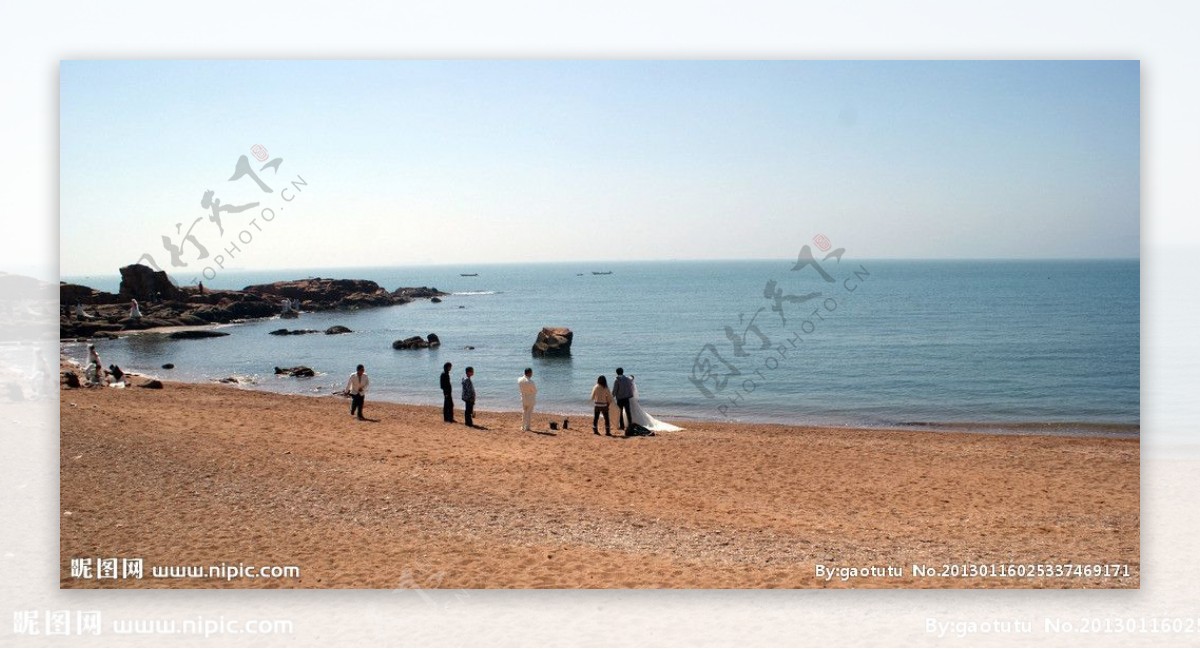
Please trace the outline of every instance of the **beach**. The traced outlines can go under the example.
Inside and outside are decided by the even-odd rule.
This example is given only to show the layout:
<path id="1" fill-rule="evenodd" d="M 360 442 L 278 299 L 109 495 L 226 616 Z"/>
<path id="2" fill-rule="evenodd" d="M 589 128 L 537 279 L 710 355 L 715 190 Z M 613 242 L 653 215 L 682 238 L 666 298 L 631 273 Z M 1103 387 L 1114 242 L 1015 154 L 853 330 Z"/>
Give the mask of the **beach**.
<path id="1" fill-rule="evenodd" d="M 442 423 L 440 408 L 366 400 L 366 422 L 350 418 L 346 398 L 289 395 L 224 386 L 166 381 L 164 389 L 64 389 L 61 393 L 61 587 L 68 588 L 968 588 L 1137 588 L 1139 584 L 1139 442 L 1131 439 L 884 430 L 688 421 L 686 431 L 632 439 L 593 436 L 586 402 L 566 430 L 548 430 L 549 415 L 536 415 L 534 433 L 519 432 L 519 412 L 478 412 L 478 429 Z M 151 566 L 297 566 L 301 574 L 281 577 L 153 577 Z M 81 574 L 84 559 L 142 559 L 144 575 L 100 580 Z M 1038 567 L 1070 573 L 1067 565 L 1117 564 L 1111 575 L 1030 576 Z M 933 568 L 933 574 L 914 575 L 914 565 Z"/>

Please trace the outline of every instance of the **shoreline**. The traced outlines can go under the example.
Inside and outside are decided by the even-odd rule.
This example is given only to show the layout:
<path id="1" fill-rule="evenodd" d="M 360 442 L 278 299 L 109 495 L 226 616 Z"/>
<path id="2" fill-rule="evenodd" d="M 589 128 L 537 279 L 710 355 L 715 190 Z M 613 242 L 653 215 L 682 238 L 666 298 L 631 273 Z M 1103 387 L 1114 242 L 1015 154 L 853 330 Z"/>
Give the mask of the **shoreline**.
<path id="1" fill-rule="evenodd" d="M 1007 437 L 1042 437 L 1120 439 L 1141 439 L 1141 423 L 1007 421 L 879 422 L 841 422 L 790 420 L 782 422 L 781 417 L 744 417 L 740 419 L 722 419 L 684 413 L 658 413 L 659 419 L 680 425 L 708 423 L 737 426 L 786 426 L 829 429 L 829 431 L 878 431 L 1007 435 Z M 338 397 L 336 392 L 309 393 L 274 390 L 259 383 L 230 383 L 217 378 L 194 380 L 167 378 L 161 373 L 135 372 L 125 374 L 173 383 L 192 385 L 209 385 L 288 396 L 296 396 L 316 398 Z M 580 404 L 580 410 L 570 411 L 557 407 L 538 411 L 542 413 L 566 417 L 592 417 L 589 409 Z M 376 397 L 370 401 L 421 408 L 439 407 L 438 403 L 426 403 Z M 164 333 L 181 329 L 214 329 L 242 323 L 209 324 L 203 327 L 161 327 L 157 332 Z M 497 413 L 520 413 L 520 409 L 490 408 Z M 83 365 L 77 360 L 69 359 L 76 371 L 82 371 Z M 81 344 L 71 339 L 60 341 L 60 353 L 63 344 Z M 152 330 L 127 332 L 131 336 Z M 455 400 L 455 408 L 462 409 L 462 402 Z M 330 373 L 318 373 L 317 377 L 326 377 Z"/>
<path id="2" fill-rule="evenodd" d="M 806 421 L 800 418 L 785 420 L 770 417 L 756 418 L 721 419 L 684 413 L 657 413 L 658 418 L 671 423 L 790 426 L 846 431 L 865 430 L 908 432 L 957 433 L 977 435 L 1070 437 L 1106 439 L 1140 439 L 1140 424 L 1080 422 L 1042 422 L 1020 421 L 1009 422 L 969 421 L 877 423 L 850 422 Z M 149 373 L 136 370 L 128 375 L 182 384 L 216 386 L 281 395 L 316 398 L 337 397 L 336 393 L 308 393 L 273 390 L 258 383 L 229 383 L 217 378 L 209 378 L 196 381 L 168 378 L 161 373 Z M 542 412 L 562 417 L 574 418 L 591 417 L 591 412 L 582 404 L 577 411 L 568 411 L 556 406 Z M 371 401 L 402 406 L 423 407 L 439 407 L 437 403 L 399 400 L 375 397 Z M 520 413 L 518 408 L 507 409 L 502 407 L 489 410 L 500 413 Z M 212 324 L 204 328 L 221 328 L 241 323 Z M 82 365 L 74 359 L 69 359 L 76 371 L 82 371 Z M 79 344 L 75 340 L 60 341 L 60 352 L 63 344 Z M 455 400 L 455 408 L 462 409 L 461 400 Z M 318 373 L 318 377 L 331 375 L 327 373 Z M 139 330 L 126 335 L 145 333 Z M 162 328 L 172 331 L 180 328 Z"/>
<path id="3" fill-rule="evenodd" d="M 167 381 L 163 389 L 77 389 L 61 391 L 61 588 L 1023 588 L 1135 588 L 1139 586 L 1139 440 L 834 429 L 763 424 L 696 423 L 683 432 L 631 438 L 594 436 L 583 421 L 566 431 L 546 431 L 546 417 L 535 417 L 535 432 L 519 432 L 519 414 L 478 411 L 475 429 L 442 423 L 440 408 L 367 401 L 365 422 L 350 418 L 346 400 L 330 402 L 262 391 Z M 300 566 L 296 579 L 154 579 L 98 582 L 69 577 L 71 557 L 126 556 L 144 558 L 148 565 L 265 564 Z M 915 577 L 906 570 L 913 564 L 1121 563 L 1132 572 L 1120 578 Z M 904 577 L 824 581 L 814 571 L 816 566 L 898 565 L 906 568 Z"/>

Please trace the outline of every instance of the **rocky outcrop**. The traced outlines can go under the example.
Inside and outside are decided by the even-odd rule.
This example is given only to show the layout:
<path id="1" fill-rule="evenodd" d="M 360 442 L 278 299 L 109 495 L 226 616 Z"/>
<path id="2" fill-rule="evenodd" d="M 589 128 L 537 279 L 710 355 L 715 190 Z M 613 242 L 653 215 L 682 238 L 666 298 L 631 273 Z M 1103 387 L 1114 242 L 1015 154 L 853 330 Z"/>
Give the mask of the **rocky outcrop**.
<path id="1" fill-rule="evenodd" d="M 152 379 L 139 385 L 138 387 L 150 389 L 163 389 L 164 385 L 160 380 Z"/>
<path id="2" fill-rule="evenodd" d="M 139 301 L 142 318 L 128 319 L 129 309 L 128 301 L 119 298 L 114 302 L 109 294 L 92 291 L 92 302 L 86 299 L 73 304 L 63 303 L 67 308 L 60 315 L 60 338 L 91 337 L 102 331 L 112 332 L 133 331 L 164 327 L 197 326 L 226 323 L 272 316 L 277 312 L 276 306 L 257 296 L 235 291 L 206 292 L 203 296 L 196 291 L 186 292 L 184 300 L 154 301 Z M 88 287 L 77 288 L 73 285 L 61 285 L 59 298 L 87 295 Z M 73 306 L 83 303 L 86 318 L 80 318 Z"/>
<path id="3" fill-rule="evenodd" d="M 390 294 L 395 298 L 401 298 L 406 302 L 418 299 L 433 298 L 435 297 L 440 298 L 448 295 L 435 288 L 427 287 L 410 287 L 406 288 L 402 287 L 395 290 Z"/>
<path id="4" fill-rule="evenodd" d="M 270 299 L 277 302 L 283 298 L 299 300 L 302 310 L 309 311 L 384 306 L 407 303 L 416 297 L 432 297 L 444 294 L 432 289 L 399 289 L 390 293 L 375 282 L 369 280 L 312 278 L 248 286 L 244 288 L 244 292 Z"/>
<path id="5" fill-rule="evenodd" d="M 126 303 L 126 301 L 118 295 L 97 290 L 86 286 L 60 282 L 59 287 L 59 299 L 60 305 L 74 309 L 77 304 L 84 304 L 89 305 Z"/>
<path id="6" fill-rule="evenodd" d="M 277 375 L 281 375 L 293 377 L 311 377 L 315 376 L 315 371 L 308 367 L 304 366 L 298 366 L 294 367 L 288 368 L 275 367 L 273 372 Z"/>
<path id="7" fill-rule="evenodd" d="M 414 336 L 401 340 L 397 340 L 392 343 L 393 349 L 421 349 L 441 346 L 440 340 L 437 335 L 431 333 L 426 339 L 419 336 Z"/>
<path id="8" fill-rule="evenodd" d="M 280 336 L 289 335 L 299 335 L 320 333 L 320 330 L 306 329 L 291 330 L 284 328 L 283 329 L 279 329 L 269 332 L 270 335 L 276 335 Z"/>
<path id="9" fill-rule="evenodd" d="M 339 334 L 352 333 L 352 330 L 344 326 L 338 325 L 327 328 L 324 332 L 327 335 L 335 335 Z"/>
<path id="10" fill-rule="evenodd" d="M 120 324 L 105 322 L 75 322 L 65 325 L 60 325 L 60 338 L 86 338 L 95 336 L 99 332 L 116 332 L 124 329 Z"/>
<path id="11" fill-rule="evenodd" d="M 573 333 L 569 328 L 561 327 L 544 327 L 539 333 L 532 349 L 532 355 L 536 357 L 555 356 L 569 356 L 571 352 L 571 347 L 573 340 Z"/>
<path id="12" fill-rule="evenodd" d="M 140 301 L 154 301 L 186 299 L 186 292 L 173 284 L 167 275 L 165 271 L 154 271 L 150 267 L 140 264 L 134 264 L 119 268 L 121 279 L 119 291 L 119 296 L 124 299 L 136 299 Z"/>
<path id="13" fill-rule="evenodd" d="M 348 279 L 342 280 L 315 278 L 249 286 L 242 291 L 208 290 L 201 294 L 197 287 L 178 288 L 164 273 L 139 264 L 120 268 L 122 277 L 120 294 L 105 293 L 82 285 L 60 283 L 60 339 L 88 338 L 101 331 L 118 332 L 173 326 L 197 326 L 279 316 L 283 299 L 298 301 L 303 312 L 405 304 L 415 299 L 446 295 L 433 287 L 402 288 L 389 292 L 372 281 Z M 143 318 L 128 319 L 130 299 L 138 299 Z M 80 303 L 84 306 L 85 317 L 80 317 L 73 308 Z M 294 311 L 287 316 L 297 317 Z"/>
<path id="14" fill-rule="evenodd" d="M 228 333 L 206 329 L 201 330 L 190 330 L 176 331 L 169 334 L 170 338 L 179 340 L 190 339 L 199 339 L 221 337 L 230 335 Z"/>

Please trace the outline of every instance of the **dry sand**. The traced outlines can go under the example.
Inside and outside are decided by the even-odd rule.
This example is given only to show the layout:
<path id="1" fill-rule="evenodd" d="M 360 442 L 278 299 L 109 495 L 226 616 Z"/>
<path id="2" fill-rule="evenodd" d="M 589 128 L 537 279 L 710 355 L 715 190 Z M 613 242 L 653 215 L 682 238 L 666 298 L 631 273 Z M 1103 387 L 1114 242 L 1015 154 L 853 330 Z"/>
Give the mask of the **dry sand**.
<path id="1" fill-rule="evenodd" d="M 592 436 L 589 415 L 572 418 L 571 430 L 549 434 L 546 415 L 535 419 L 545 434 L 519 432 L 519 413 L 478 413 L 480 430 L 442 423 L 440 409 L 366 401 L 367 423 L 350 418 L 346 398 L 289 396 L 223 386 L 167 383 L 165 389 L 64 389 L 61 396 L 61 587 L 508 588 L 1137 587 L 1139 583 L 1139 443 L 1128 440 L 690 423 L 687 431 L 633 439 Z M 979 564 L 1128 564 L 1129 577 L 1000 578 L 914 578 L 912 565 Z M 299 565 L 300 578 L 152 578 L 151 565 Z M 71 558 L 143 558 L 144 579 L 102 580 L 71 577 Z M 833 567 L 896 566 L 904 576 L 823 581 L 815 576 L 817 564 Z"/>

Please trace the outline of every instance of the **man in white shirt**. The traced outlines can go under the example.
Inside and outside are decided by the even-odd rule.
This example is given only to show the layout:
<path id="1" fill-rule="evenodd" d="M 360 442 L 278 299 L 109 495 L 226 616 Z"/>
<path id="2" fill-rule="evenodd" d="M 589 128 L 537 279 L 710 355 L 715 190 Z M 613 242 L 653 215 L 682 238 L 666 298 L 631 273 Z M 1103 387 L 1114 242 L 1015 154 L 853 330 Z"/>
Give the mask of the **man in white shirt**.
<path id="1" fill-rule="evenodd" d="M 365 398 L 365 393 L 369 384 L 369 378 L 365 373 L 363 364 L 359 364 L 356 369 L 355 373 L 351 375 L 348 381 L 346 389 L 351 398 L 351 404 L 350 413 L 353 417 L 357 413 L 357 420 L 364 420 L 363 413 L 363 406 Z"/>
<path id="2" fill-rule="evenodd" d="M 536 384 L 532 381 L 533 372 L 531 368 L 526 368 L 523 376 L 518 379 L 518 385 L 522 401 L 523 417 L 522 431 L 530 431 L 532 414 L 536 400 L 537 389 Z"/>

